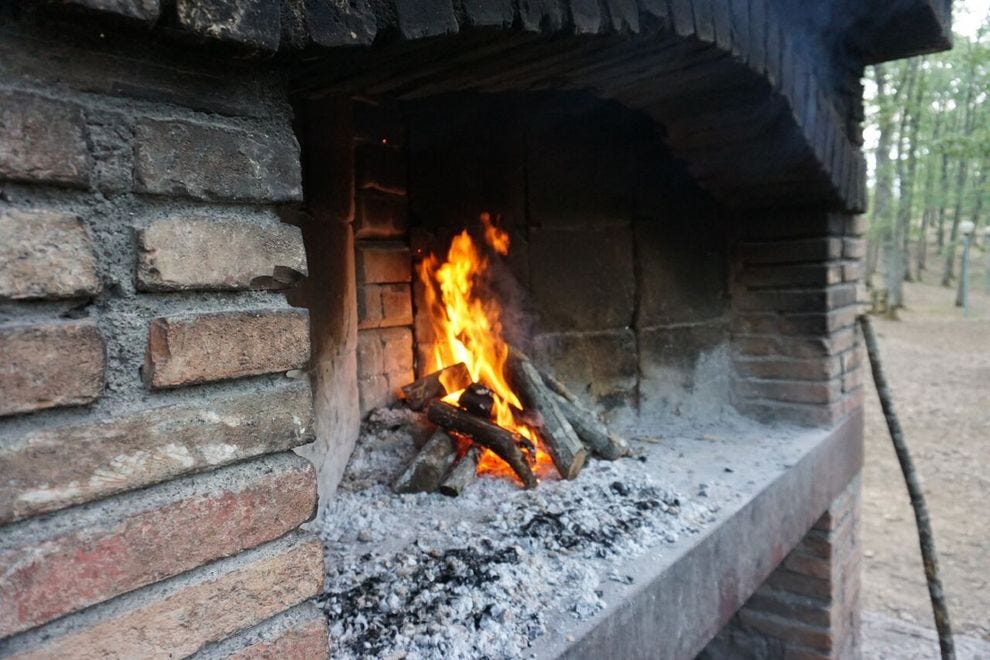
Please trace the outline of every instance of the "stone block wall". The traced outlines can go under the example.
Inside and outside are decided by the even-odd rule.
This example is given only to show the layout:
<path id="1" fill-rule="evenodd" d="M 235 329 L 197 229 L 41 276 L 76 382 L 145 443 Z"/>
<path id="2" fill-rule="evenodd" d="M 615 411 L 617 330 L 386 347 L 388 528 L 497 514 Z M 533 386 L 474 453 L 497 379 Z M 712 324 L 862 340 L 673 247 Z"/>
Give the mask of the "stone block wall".
<path id="1" fill-rule="evenodd" d="M 857 476 L 774 571 L 699 656 L 700 660 L 785 658 L 799 660 L 824 660 L 857 658 L 860 654 L 860 580 L 861 546 L 858 534 L 861 478 Z"/>
<path id="2" fill-rule="evenodd" d="M 307 601 L 323 588 L 321 543 L 297 528 L 313 516 L 317 499 L 315 469 L 291 450 L 314 440 L 312 397 L 306 375 L 311 350 L 307 312 L 289 306 L 283 293 L 309 273 L 301 230 L 280 221 L 280 212 L 302 199 L 299 151 L 281 78 L 274 68 L 194 60 L 157 39 L 113 33 L 96 44 L 87 33 L 31 13 L 1 11 L 0 59 L 0 476 L 0 656 L 25 657 L 266 656 L 308 649 L 315 658 L 327 647 L 326 622 Z M 101 3 L 143 11 L 158 3 Z"/>
<path id="3" fill-rule="evenodd" d="M 464 94 L 407 104 L 410 175 L 409 190 L 413 258 L 444 250 L 455 231 L 478 228 L 478 215 L 487 211 L 510 232 L 512 247 L 505 263 L 492 263 L 513 276 L 516 284 L 504 285 L 506 337 L 523 346 L 591 403 L 610 410 L 636 408 L 661 416 L 683 407 L 693 387 L 727 402 L 727 354 L 708 375 L 699 377 L 699 363 L 728 340 L 726 229 L 727 214 L 698 189 L 681 163 L 671 157 L 658 131 L 645 116 L 583 94 L 509 94 L 489 96 Z M 415 295 L 416 337 L 429 350 L 429 331 L 421 320 L 422 295 Z"/>

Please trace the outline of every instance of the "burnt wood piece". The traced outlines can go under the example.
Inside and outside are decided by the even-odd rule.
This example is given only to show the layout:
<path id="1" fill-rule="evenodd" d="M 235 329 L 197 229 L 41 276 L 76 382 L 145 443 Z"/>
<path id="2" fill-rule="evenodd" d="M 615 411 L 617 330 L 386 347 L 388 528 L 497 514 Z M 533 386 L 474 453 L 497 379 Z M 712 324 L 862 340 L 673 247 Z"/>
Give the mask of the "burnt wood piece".
<path id="1" fill-rule="evenodd" d="M 401 395 L 408 407 L 414 410 L 422 410 L 432 400 L 441 398 L 447 394 L 464 388 L 471 384 L 472 380 L 465 363 L 458 363 L 422 377 L 401 388 Z M 441 381 L 441 375 L 452 385 L 452 389 L 448 391 Z"/>
<path id="2" fill-rule="evenodd" d="M 541 371 L 541 375 L 545 384 L 557 397 L 557 401 L 562 411 L 574 429 L 578 436 L 596 456 L 608 460 L 615 460 L 630 453 L 631 449 L 626 440 L 616 435 L 610 433 L 594 412 L 585 407 L 577 397 L 560 381 L 552 375 Z"/>
<path id="3" fill-rule="evenodd" d="M 509 465 L 512 470 L 519 476 L 525 488 L 529 489 L 537 486 L 537 481 L 530 468 L 524 459 L 518 445 L 525 442 L 524 438 L 493 423 L 475 416 L 454 406 L 438 400 L 428 408 L 428 419 L 442 428 L 467 436 L 476 443 L 491 450 Z"/>
<path id="4" fill-rule="evenodd" d="M 457 497 L 469 485 L 475 480 L 478 463 L 481 455 L 481 449 L 477 446 L 472 446 L 450 471 L 439 487 L 439 492 L 446 496 Z"/>
<path id="5" fill-rule="evenodd" d="M 554 394 L 561 411 L 565 417 L 571 424 L 576 434 L 595 456 L 608 460 L 615 460 L 629 454 L 631 449 L 626 440 L 609 432 L 605 426 L 592 412 L 565 398 Z"/>
<path id="6" fill-rule="evenodd" d="M 427 492 L 433 492 L 438 488 L 444 476 L 456 458 L 456 443 L 444 430 L 437 430 L 396 480 L 393 485 L 393 491 L 400 494 Z"/>
<path id="7" fill-rule="evenodd" d="M 486 419 L 492 419 L 492 413 L 494 406 L 494 398 L 491 390 L 479 383 L 471 383 L 464 391 L 458 400 L 458 406 L 479 417 Z"/>
<path id="8" fill-rule="evenodd" d="M 554 463 L 562 478 L 573 479 L 579 474 L 587 459 L 588 451 L 563 413 L 554 394 L 545 384 L 540 374 L 530 360 L 520 352 L 512 350 L 506 363 L 512 383 L 518 389 L 524 404 L 529 408 L 536 409 L 541 413 L 544 423 L 540 433 L 548 448 Z"/>

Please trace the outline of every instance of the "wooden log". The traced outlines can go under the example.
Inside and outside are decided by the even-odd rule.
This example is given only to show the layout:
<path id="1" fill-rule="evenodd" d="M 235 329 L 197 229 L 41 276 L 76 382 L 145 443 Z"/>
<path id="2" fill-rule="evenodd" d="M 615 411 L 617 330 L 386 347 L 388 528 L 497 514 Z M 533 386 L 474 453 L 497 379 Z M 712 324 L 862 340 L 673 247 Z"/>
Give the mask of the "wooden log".
<path id="1" fill-rule="evenodd" d="M 456 457 L 456 443 L 444 430 L 437 430 L 396 480 L 393 484 L 393 491 L 400 494 L 427 492 L 432 492 L 437 489 Z"/>
<path id="2" fill-rule="evenodd" d="M 520 436 L 489 421 L 480 418 L 445 402 L 437 401 L 428 408 L 428 417 L 430 421 L 447 430 L 465 435 L 478 444 L 491 450 L 509 465 L 512 470 L 519 476 L 525 488 L 534 488 L 537 484 L 536 479 L 523 457 L 518 445 L 526 440 Z"/>
<path id="3" fill-rule="evenodd" d="M 481 449 L 477 446 L 472 446 L 450 471 L 439 487 L 439 492 L 446 496 L 457 497 L 469 485 L 475 480 L 478 464 L 481 454 Z"/>
<path id="4" fill-rule="evenodd" d="M 478 383 L 471 383 L 464 391 L 458 399 L 458 406 L 479 417 L 486 419 L 492 419 L 492 413 L 494 406 L 494 397 L 490 389 Z"/>
<path id="5" fill-rule="evenodd" d="M 405 402 L 408 407 L 414 410 L 422 410 L 432 400 L 441 398 L 451 392 L 455 392 L 466 387 L 471 384 L 472 380 L 465 363 L 458 363 L 422 377 L 405 386 L 400 388 L 400 396 Z M 441 380 L 441 376 L 452 388 L 447 389 Z"/>
<path id="6" fill-rule="evenodd" d="M 610 433 L 603 423 L 590 411 L 555 393 L 554 395 L 561 411 L 570 423 L 578 436 L 595 456 L 608 460 L 615 460 L 629 454 L 631 450 L 626 440 L 614 434 Z"/>
<path id="7" fill-rule="evenodd" d="M 555 466 L 563 479 L 574 479 L 583 467 L 587 459 L 588 451 L 563 413 L 554 394 L 545 384 L 537 369 L 527 357 L 518 351 L 511 351 L 506 364 L 511 382 L 518 390 L 524 405 L 539 411 L 543 418 L 544 424 L 541 430 L 541 436 L 545 442 Z"/>
<path id="8" fill-rule="evenodd" d="M 558 404 L 579 437 L 596 456 L 608 460 L 615 460 L 630 453 L 631 449 L 627 441 L 619 436 L 610 433 L 594 412 L 586 408 L 577 396 L 572 393 L 561 381 L 550 374 L 540 371 L 540 375 L 547 386 L 557 397 Z"/>

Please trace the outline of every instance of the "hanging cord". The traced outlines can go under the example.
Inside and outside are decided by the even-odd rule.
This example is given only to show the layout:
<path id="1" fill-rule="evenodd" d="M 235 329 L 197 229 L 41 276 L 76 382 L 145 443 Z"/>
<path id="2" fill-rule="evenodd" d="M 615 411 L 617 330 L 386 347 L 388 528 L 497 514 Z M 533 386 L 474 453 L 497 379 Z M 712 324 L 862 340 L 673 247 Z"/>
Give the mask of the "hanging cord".
<path id="1" fill-rule="evenodd" d="M 955 660 L 955 652 L 948 609 L 942 584 L 940 578 L 935 544 L 928 511 L 919 478 L 910 455 L 893 403 L 892 394 L 883 370 L 876 336 L 870 320 L 864 313 L 859 319 L 870 361 L 871 369 L 881 405 L 894 448 L 904 477 L 915 517 L 927 583 L 940 645 L 942 660 Z"/>

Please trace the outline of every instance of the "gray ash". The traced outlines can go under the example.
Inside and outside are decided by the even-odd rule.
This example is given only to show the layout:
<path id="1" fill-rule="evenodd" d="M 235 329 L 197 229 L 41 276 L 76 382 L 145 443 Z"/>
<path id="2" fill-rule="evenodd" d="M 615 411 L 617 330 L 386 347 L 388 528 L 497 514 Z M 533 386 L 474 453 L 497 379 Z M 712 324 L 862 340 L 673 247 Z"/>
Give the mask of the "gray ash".
<path id="1" fill-rule="evenodd" d="M 616 562 L 648 551 L 654 553 L 683 535 L 695 533 L 712 518 L 713 499 L 691 500 L 661 485 L 639 461 L 591 462 L 575 481 L 545 480 L 536 490 L 524 491 L 504 479 L 480 478 L 456 499 L 433 494 L 395 496 L 387 485 L 415 449 L 408 433 L 394 416 L 381 414 L 366 426 L 337 496 L 320 521 L 319 530 L 327 545 L 327 589 L 320 602 L 330 622 L 335 658 L 518 658 L 544 633 L 551 614 L 559 611 L 582 620 L 603 608 L 601 585 L 610 579 Z"/>

